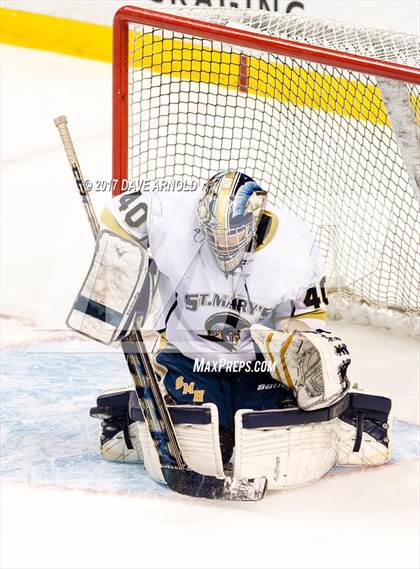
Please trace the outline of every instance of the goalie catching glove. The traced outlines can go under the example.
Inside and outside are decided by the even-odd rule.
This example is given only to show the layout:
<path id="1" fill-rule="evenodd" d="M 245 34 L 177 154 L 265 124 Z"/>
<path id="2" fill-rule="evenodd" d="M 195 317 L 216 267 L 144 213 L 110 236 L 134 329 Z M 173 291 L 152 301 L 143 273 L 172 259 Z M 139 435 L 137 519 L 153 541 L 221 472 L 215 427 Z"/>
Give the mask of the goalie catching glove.
<path id="1" fill-rule="evenodd" d="M 351 360 L 346 346 L 342 340 L 329 332 L 322 330 L 295 331 L 291 333 L 276 331 L 260 325 L 252 325 L 251 330 L 252 337 L 267 361 L 274 367 L 271 372 L 272 376 L 285 386 L 293 390 L 299 407 L 303 410 L 314 410 L 328 406 L 342 398 L 348 390 L 350 385 L 347 375 L 347 369 Z"/>

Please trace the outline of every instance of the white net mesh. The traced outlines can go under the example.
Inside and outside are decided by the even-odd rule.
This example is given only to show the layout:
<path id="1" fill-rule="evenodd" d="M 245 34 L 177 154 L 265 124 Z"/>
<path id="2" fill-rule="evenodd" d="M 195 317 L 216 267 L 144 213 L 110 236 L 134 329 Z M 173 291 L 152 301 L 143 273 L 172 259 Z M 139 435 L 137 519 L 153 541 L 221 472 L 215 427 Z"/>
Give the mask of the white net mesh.
<path id="1" fill-rule="evenodd" d="M 246 172 L 269 191 L 269 201 L 292 211 L 311 227 L 325 260 L 329 288 L 333 293 L 333 305 L 347 314 L 395 327 L 399 322 L 404 332 L 414 333 L 418 311 L 417 274 L 418 248 L 418 155 L 412 147 L 420 121 L 419 86 L 404 85 L 404 102 L 384 99 L 381 82 L 372 76 L 203 39 L 196 35 L 178 33 L 132 24 L 130 28 L 129 65 L 129 177 L 134 180 L 143 179 L 193 178 L 201 184 L 221 169 L 230 167 Z M 195 8 L 172 10 L 185 16 L 310 44 L 420 67 L 420 45 L 417 37 L 304 18 L 260 12 Z M 401 103 L 410 109 L 398 129 L 391 127 L 390 116 L 398 116 Z"/>

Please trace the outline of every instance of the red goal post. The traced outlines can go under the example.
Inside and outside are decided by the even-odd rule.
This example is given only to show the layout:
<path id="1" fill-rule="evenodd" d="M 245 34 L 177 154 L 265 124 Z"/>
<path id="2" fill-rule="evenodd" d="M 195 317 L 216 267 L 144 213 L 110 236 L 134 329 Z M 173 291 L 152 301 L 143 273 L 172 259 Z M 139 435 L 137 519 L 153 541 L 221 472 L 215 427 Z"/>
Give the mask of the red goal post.
<path id="1" fill-rule="evenodd" d="M 251 49 L 332 66 L 415 84 L 420 84 L 420 69 L 396 63 L 341 52 L 265 35 L 250 31 L 226 27 L 216 24 L 184 17 L 178 15 L 130 6 L 124 6 L 116 12 L 113 22 L 113 168 L 113 179 L 118 181 L 115 186 L 114 195 L 121 193 L 121 180 L 128 178 L 128 68 L 129 24 L 133 23 L 196 36 L 206 40 L 212 40 Z"/>

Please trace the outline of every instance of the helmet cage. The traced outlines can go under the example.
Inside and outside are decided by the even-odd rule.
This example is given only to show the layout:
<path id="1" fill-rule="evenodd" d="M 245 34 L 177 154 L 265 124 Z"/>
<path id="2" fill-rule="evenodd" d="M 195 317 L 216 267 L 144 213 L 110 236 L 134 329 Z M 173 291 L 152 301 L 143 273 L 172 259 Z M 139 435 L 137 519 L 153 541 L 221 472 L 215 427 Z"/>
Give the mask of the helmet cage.
<path id="1" fill-rule="evenodd" d="M 228 272 L 234 270 L 239 264 L 253 238 L 256 229 L 253 215 L 243 215 L 240 224 L 231 223 L 231 227 L 226 228 L 216 223 L 215 220 L 209 221 L 205 221 L 199 216 L 200 225 L 210 249 L 214 255 L 219 266 L 223 271 Z"/>

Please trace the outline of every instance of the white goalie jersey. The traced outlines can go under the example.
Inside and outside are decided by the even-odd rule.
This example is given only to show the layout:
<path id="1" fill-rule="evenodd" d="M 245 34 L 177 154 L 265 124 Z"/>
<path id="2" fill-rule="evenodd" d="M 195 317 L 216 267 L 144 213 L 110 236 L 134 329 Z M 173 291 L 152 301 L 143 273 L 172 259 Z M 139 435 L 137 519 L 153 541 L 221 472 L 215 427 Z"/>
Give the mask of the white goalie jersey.
<path id="1" fill-rule="evenodd" d="M 144 195 L 136 193 L 124 194 L 113 199 L 102 214 L 102 223 L 104 227 L 124 237 L 133 239 L 148 247 L 160 273 L 159 289 L 161 307 L 153 325 L 154 329 L 166 328 L 168 342 L 189 358 L 203 358 L 209 361 L 235 361 L 256 359 L 250 332 L 251 325 L 259 324 L 278 329 L 284 319 L 300 318 L 313 327 L 320 327 L 326 316 L 326 300 L 321 259 L 313 237 L 305 225 L 291 214 L 274 207 L 264 212 L 259 228 L 256 251 L 245 255 L 241 266 L 226 275 L 219 268 L 201 233 L 197 220 L 198 193 L 185 192 L 175 193 L 150 192 Z"/>

